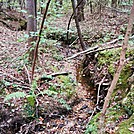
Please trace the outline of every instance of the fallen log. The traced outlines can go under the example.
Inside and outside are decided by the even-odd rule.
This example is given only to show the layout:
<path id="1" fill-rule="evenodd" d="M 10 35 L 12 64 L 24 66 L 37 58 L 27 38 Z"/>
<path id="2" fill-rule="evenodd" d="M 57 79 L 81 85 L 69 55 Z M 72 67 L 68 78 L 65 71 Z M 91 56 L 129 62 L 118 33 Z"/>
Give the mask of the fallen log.
<path id="1" fill-rule="evenodd" d="M 114 39 L 116 40 L 112 40 L 111 42 L 108 42 L 104 44 L 98 45 L 100 46 L 91 47 L 88 49 L 75 54 L 72 56 L 65 59 L 65 60 L 69 60 L 74 58 L 80 55 L 85 54 L 87 55 L 92 53 L 106 50 L 116 48 L 122 47 L 122 44 L 113 45 L 119 41 L 122 41 L 124 39 Z M 134 35 L 129 38 L 129 39 L 133 39 L 134 37 Z"/>

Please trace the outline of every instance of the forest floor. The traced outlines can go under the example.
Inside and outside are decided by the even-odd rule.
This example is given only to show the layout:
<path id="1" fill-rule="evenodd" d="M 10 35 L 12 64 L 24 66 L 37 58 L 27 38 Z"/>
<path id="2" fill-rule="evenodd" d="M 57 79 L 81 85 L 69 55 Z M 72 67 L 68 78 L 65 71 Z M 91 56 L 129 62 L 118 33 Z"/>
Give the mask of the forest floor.
<path id="1" fill-rule="evenodd" d="M 23 99 L 11 99 L 9 105 L 9 102 L 4 102 L 4 97 L 2 96 L 0 97 L 1 119 L 0 118 L 1 124 L 1 133 L 13 132 L 13 133 L 18 131 L 18 127 L 22 127 L 23 133 L 29 132 L 29 133 L 40 131 L 43 129 L 44 133 L 48 134 L 57 133 L 83 133 L 86 128 L 86 124 L 88 123 L 88 116 L 89 112 L 93 109 L 93 102 L 89 98 L 88 91 L 86 90 L 79 83 L 79 86 L 75 86 L 76 78 L 76 70 L 77 62 L 73 60 L 69 61 L 58 61 L 52 58 L 51 49 L 46 52 L 48 53 L 42 53 L 41 57 L 40 62 L 37 67 L 41 69 L 35 75 L 42 75 L 42 72 L 46 74 L 50 74 L 54 72 L 53 69 L 59 72 L 71 72 L 70 77 L 74 81 L 72 88 L 77 88 L 76 92 L 73 96 L 69 101 L 73 110 L 68 110 L 65 108 L 51 96 L 49 97 L 45 95 L 38 97 L 39 104 L 43 111 L 39 115 L 40 122 L 36 121 L 29 122 L 26 124 L 28 119 L 24 119 L 21 114 L 23 110 Z M 27 50 L 27 43 L 20 43 L 16 41 L 20 38 L 23 38 L 23 32 L 12 31 L 5 27 L 1 26 L 0 30 L 1 44 L 0 60 L 1 62 L 0 71 L 1 87 L 3 91 L 0 93 L 9 94 L 18 91 L 23 87 L 24 92 L 29 92 L 29 86 L 26 81 L 28 73 L 27 70 L 27 63 L 24 63 L 25 61 L 18 59 L 23 57 L 23 56 Z M 38 87 L 42 90 L 44 88 L 46 89 L 48 85 L 43 84 L 45 85 Z M 63 46 L 60 51 L 65 51 Z M 56 83 L 56 79 L 51 82 Z M 59 98 L 63 97 L 60 94 Z M 20 68 L 22 70 L 19 72 Z M 16 85 L 18 87 L 13 87 Z M 65 52 L 62 53 L 65 55 Z M 65 87 L 68 88 L 68 86 Z M 66 83 L 69 84 L 71 83 Z"/>
<path id="2" fill-rule="evenodd" d="M 26 97 L 22 98 L 12 98 L 10 95 L 11 100 L 4 101 L 5 96 L 10 94 L 14 92 L 22 91 L 26 94 L 30 94 L 31 90 L 29 77 L 31 74 L 31 68 L 27 60 L 27 55 L 28 45 L 24 38 L 25 31 L 14 31 L 7 28 L 3 25 L 0 25 L 0 48 L 1 46 L 0 55 L 0 121 L 0 134 L 13 134 L 17 133 L 32 134 L 83 134 L 90 119 L 90 116 L 93 111 L 95 105 L 96 99 L 96 88 L 91 87 L 85 83 L 82 83 L 79 68 L 84 56 L 80 56 L 77 58 L 66 61 L 65 59 L 69 56 L 81 51 L 79 42 L 73 45 L 73 47 L 69 48 L 63 43 L 55 41 L 47 40 L 43 43 L 41 45 L 39 49 L 39 56 L 35 72 L 35 77 L 41 76 L 45 74 L 46 76 L 54 73 L 61 72 L 70 72 L 72 73 L 66 76 L 62 75 L 54 78 L 53 80 L 43 82 L 39 80 L 36 84 L 35 94 L 39 94 L 36 98 L 35 103 L 36 107 L 32 107 L 26 103 L 27 101 Z M 91 15 L 87 12 L 85 17 L 85 21 L 81 23 L 82 32 L 85 36 L 86 43 L 90 45 L 94 42 L 99 44 L 101 39 L 103 44 L 104 43 L 112 40 L 118 38 L 122 31 L 121 30 L 127 22 L 127 15 L 121 14 L 116 16 L 116 17 L 106 12 L 102 14 L 102 18 L 100 19 L 98 18 L 99 16 L 95 14 Z M 64 29 L 67 25 L 69 15 L 65 15 L 64 17 L 58 18 L 53 22 L 51 23 L 51 27 L 56 27 Z M 44 95 L 43 91 L 47 90 L 51 91 L 45 94 Z M 75 25 L 73 20 L 72 27 Z"/>

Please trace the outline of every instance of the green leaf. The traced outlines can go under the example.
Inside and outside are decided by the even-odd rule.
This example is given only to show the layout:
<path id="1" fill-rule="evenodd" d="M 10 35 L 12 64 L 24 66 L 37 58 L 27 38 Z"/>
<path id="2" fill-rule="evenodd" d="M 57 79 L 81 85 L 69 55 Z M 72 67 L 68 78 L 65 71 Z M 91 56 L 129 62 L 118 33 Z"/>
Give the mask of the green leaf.
<path id="1" fill-rule="evenodd" d="M 60 100 L 59 98 L 59 102 L 68 110 L 71 110 L 71 107 L 67 104 L 66 99 L 65 101 L 62 97 Z"/>
<path id="2" fill-rule="evenodd" d="M 6 95 L 5 99 L 3 100 L 6 101 L 10 100 L 14 98 L 23 98 L 27 95 L 23 92 L 16 92 Z"/>
<path id="3" fill-rule="evenodd" d="M 124 39 L 123 35 L 119 35 L 118 39 Z"/>
<path id="4" fill-rule="evenodd" d="M 28 102 L 30 105 L 30 106 L 34 107 L 35 103 L 35 96 L 31 95 L 27 95 L 27 97 L 26 97 Z"/>

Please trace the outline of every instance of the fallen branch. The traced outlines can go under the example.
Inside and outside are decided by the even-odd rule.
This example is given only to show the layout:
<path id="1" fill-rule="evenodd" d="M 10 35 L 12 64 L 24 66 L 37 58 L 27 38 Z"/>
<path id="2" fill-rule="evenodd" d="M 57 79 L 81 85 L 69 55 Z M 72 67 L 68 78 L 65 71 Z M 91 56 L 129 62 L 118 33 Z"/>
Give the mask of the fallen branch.
<path id="1" fill-rule="evenodd" d="M 72 73 L 70 72 L 59 72 L 51 74 L 52 77 L 56 77 L 60 75 L 65 75 L 66 76 Z"/>
<path id="2" fill-rule="evenodd" d="M 47 75 L 40 76 L 36 79 L 38 80 L 45 81 L 45 80 L 49 81 L 53 79 L 55 77 L 62 75 L 66 76 L 72 73 L 70 72 L 56 72 L 58 73 L 54 73 Z"/>
<path id="3" fill-rule="evenodd" d="M 123 45 L 119 44 L 118 45 L 106 47 L 107 48 L 100 48 L 96 50 L 85 53 L 88 54 L 96 52 L 102 51 L 115 48 L 118 48 L 122 46 Z"/>
<path id="4" fill-rule="evenodd" d="M 102 44 L 98 46 L 92 47 L 88 49 L 75 54 L 72 56 L 65 59 L 65 60 L 69 60 L 74 58 L 80 55 L 85 54 L 87 55 L 91 53 L 102 51 L 109 49 L 117 48 L 122 47 L 122 44 L 114 45 L 113 44 L 119 41 L 124 40 L 122 39 L 116 39 L 114 40 L 113 40 L 104 44 Z M 129 38 L 129 39 L 133 39 L 134 37 L 134 35 Z"/>
<path id="5" fill-rule="evenodd" d="M 69 60 L 74 58 L 82 54 L 84 54 L 90 51 L 96 50 L 100 47 L 97 46 L 95 47 L 93 47 L 83 51 L 75 54 L 72 56 L 65 59 L 68 60 Z"/>

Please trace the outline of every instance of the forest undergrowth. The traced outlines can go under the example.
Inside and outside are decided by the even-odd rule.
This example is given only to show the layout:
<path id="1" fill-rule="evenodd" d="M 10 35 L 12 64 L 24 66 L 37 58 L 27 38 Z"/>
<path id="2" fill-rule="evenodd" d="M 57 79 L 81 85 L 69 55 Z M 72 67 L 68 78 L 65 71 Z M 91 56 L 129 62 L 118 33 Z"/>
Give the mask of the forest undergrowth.
<path id="1" fill-rule="evenodd" d="M 0 26 L 0 44 L 1 48 L 0 53 L 0 125 L 0 133 L 3 134 L 24 134 L 68 134 L 96 133 L 99 128 L 97 118 L 101 109 L 109 86 L 113 77 L 115 69 L 118 64 L 120 48 L 96 52 L 89 54 L 89 61 L 87 62 L 84 55 L 81 55 L 69 60 L 65 59 L 81 51 L 75 28 L 74 19 L 71 25 L 69 37 L 70 39 L 69 46 L 66 42 L 66 31 L 67 24 L 70 14 L 65 14 L 67 15 L 57 18 L 45 27 L 44 35 L 44 39 L 42 38 L 38 54 L 39 55 L 35 72 L 35 80 L 30 87 L 31 66 L 28 61 L 28 54 L 27 33 L 24 31 L 14 31 L 6 27 L 2 23 Z M 122 73 L 118 84 L 112 98 L 110 107 L 107 114 L 107 120 L 105 125 L 106 133 L 112 134 L 121 132 L 117 129 L 121 128 L 122 134 L 127 134 L 125 132 L 134 133 L 133 129 L 132 118 L 134 109 L 132 105 L 133 97 L 133 72 L 134 68 L 133 59 L 133 40 L 130 40 L 130 46 L 127 53 L 127 63 Z M 101 16 L 94 14 L 88 14 L 88 9 L 86 9 L 85 21 L 80 23 L 84 40 L 88 48 L 98 46 L 102 48 L 106 46 L 106 42 L 110 42 L 117 39 L 118 40 L 110 45 L 120 45 L 126 30 L 128 15 L 123 13 L 117 13 L 115 17 L 110 11 L 106 11 L 102 12 Z M 100 85 L 100 98 L 98 103 L 96 106 L 97 100 L 97 93 Z M 89 122 L 91 115 L 94 112 L 94 116 L 90 123 Z M 123 124 L 127 125 L 127 130 L 124 130 Z M 130 122 L 122 122 L 129 118 Z M 130 103 L 126 106 L 126 100 Z M 132 35 L 133 37 L 134 31 L 132 31 Z M 94 111 L 94 107 L 98 108 Z M 101 82 L 103 78 L 105 80 Z"/>

